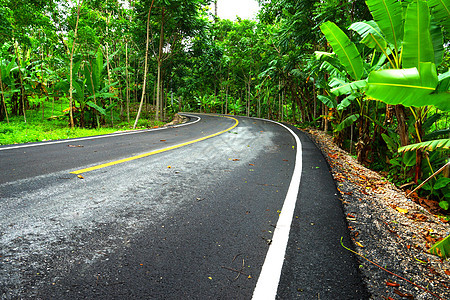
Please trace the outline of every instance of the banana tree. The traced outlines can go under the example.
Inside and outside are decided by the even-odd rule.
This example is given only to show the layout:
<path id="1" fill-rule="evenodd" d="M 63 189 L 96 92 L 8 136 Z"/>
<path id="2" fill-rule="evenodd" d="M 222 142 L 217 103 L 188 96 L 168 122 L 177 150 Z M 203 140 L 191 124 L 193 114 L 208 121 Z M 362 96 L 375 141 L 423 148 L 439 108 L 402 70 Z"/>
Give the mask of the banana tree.
<path id="1" fill-rule="evenodd" d="M 440 26 L 436 26 L 436 22 L 448 25 L 450 17 L 448 9 L 450 0 L 430 1 L 430 3 L 437 2 L 443 6 L 435 6 L 431 12 L 426 1 L 419 0 L 411 2 L 407 7 L 405 21 L 403 22 L 401 13 L 402 9 L 400 2 L 391 0 L 386 7 L 392 9 L 386 11 L 384 7 L 376 4 L 386 1 L 366 1 L 377 23 L 361 23 L 352 26 L 367 42 L 372 44 L 387 57 L 393 53 L 394 62 L 391 58 L 389 62 L 395 69 L 372 71 L 369 76 L 366 95 L 389 104 L 401 104 L 408 107 L 420 107 L 432 105 L 441 110 L 450 111 L 450 94 L 448 82 L 448 75 L 438 77 L 436 66 L 442 62 L 443 51 L 442 42 L 442 31 Z M 387 15 L 392 11 L 398 12 L 389 19 Z M 398 28 L 405 28 L 402 33 Z M 401 44 L 401 52 L 397 49 Z M 446 10 L 448 16 L 443 15 Z M 374 16 L 379 16 L 378 21 Z M 432 15 L 435 21 L 432 22 Z"/>
<path id="2" fill-rule="evenodd" d="M 373 50 L 372 61 L 379 57 L 378 63 L 373 66 L 377 68 L 371 70 L 367 79 L 361 80 L 363 72 L 362 66 L 364 62 L 355 45 L 350 40 L 335 24 L 328 22 L 322 24 L 321 28 L 350 77 L 357 81 L 351 82 L 343 82 L 332 91 L 336 93 L 353 91 L 355 87 L 360 87 L 358 91 L 367 83 L 365 94 L 369 99 L 376 99 L 388 104 L 395 105 L 399 104 L 409 107 L 417 107 L 419 111 L 412 111 L 417 123 L 425 116 L 423 107 L 432 105 L 441 110 L 450 111 L 449 73 L 438 75 L 436 66 L 441 63 L 443 54 L 441 25 L 448 29 L 449 9 L 450 0 L 430 1 L 432 7 L 431 13 L 427 2 L 420 0 L 410 1 L 406 8 L 402 8 L 402 3 L 396 0 L 366 0 L 367 4 L 374 20 L 354 23 L 348 28 L 355 31 L 361 36 L 361 42 Z M 419 127 L 417 128 L 417 138 L 421 142 Z"/>
<path id="3" fill-rule="evenodd" d="M 85 105 L 93 109 L 94 115 L 89 117 L 95 118 L 98 127 L 100 125 L 99 114 L 106 118 L 107 112 L 111 112 L 113 108 L 117 105 L 117 102 L 112 102 L 104 108 L 101 99 L 117 99 L 117 96 L 111 92 L 110 88 L 118 84 L 118 82 L 112 82 L 109 84 L 105 84 L 105 80 L 106 66 L 103 61 L 103 55 L 101 50 L 99 47 L 93 59 L 88 59 L 84 65 L 84 85 L 87 90 L 86 101 L 80 102 L 83 107 Z"/>
<path id="4" fill-rule="evenodd" d="M 388 104 L 396 105 L 400 104 L 410 108 L 415 120 L 416 143 L 423 143 L 423 134 L 422 125 L 427 115 L 427 108 L 431 105 L 443 111 L 450 111 L 450 104 L 449 77 L 447 73 L 438 76 L 436 66 L 442 62 L 443 52 L 443 36 L 440 24 L 446 26 L 450 17 L 448 9 L 450 1 L 430 2 L 432 5 L 436 4 L 431 11 L 426 1 L 419 0 L 409 3 L 406 9 L 404 22 L 398 16 L 390 25 L 397 25 L 401 21 L 404 29 L 402 37 L 401 49 L 399 58 L 395 60 L 401 68 L 371 72 L 368 79 L 368 88 L 366 94 L 370 97 L 380 100 Z M 421 167 L 422 149 L 414 148 L 416 152 L 416 162 L 415 183 L 419 178 Z M 387 27 L 389 22 L 378 21 L 377 24 L 381 27 Z M 433 173 L 433 169 L 427 155 L 426 157 L 431 173 Z M 381 7 L 372 6 L 371 10 L 379 12 Z M 398 6 L 398 2 L 393 2 L 392 7 Z M 386 40 L 389 44 L 393 40 Z M 446 12 L 448 16 L 444 17 Z"/>
<path id="5" fill-rule="evenodd" d="M 342 99 L 341 103 L 335 105 L 337 113 L 345 117 L 339 118 L 339 124 L 333 130 L 338 133 L 338 141 L 342 140 L 342 133 L 339 132 L 357 122 L 359 138 L 357 145 L 357 153 L 358 159 L 361 163 L 367 159 L 371 137 L 369 133 L 369 129 L 372 118 L 370 118 L 370 112 L 375 110 L 370 108 L 371 103 L 365 100 L 363 92 L 367 84 L 366 77 L 372 66 L 365 62 L 356 45 L 350 39 L 337 25 L 329 21 L 321 24 L 321 29 L 324 34 L 331 45 L 340 63 L 340 66 L 335 62 L 330 61 L 331 53 L 316 53 L 316 56 L 327 57 L 330 63 L 326 61 L 322 64 L 322 68 L 325 68 L 331 76 L 328 83 L 331 88 L 330 92 L 333 96 L 328 97 L 330 100 L 334 96 Z M 356 104 L 357 108 L 356 112 L 351 111 L 349 115 L 344 115 L 343 110 L 350 106 L 352 102 Z M 351 130 L 351 140 L 353 140 L 353 130 Z M 321 96 L 319 100 L 325 100 Z"/>

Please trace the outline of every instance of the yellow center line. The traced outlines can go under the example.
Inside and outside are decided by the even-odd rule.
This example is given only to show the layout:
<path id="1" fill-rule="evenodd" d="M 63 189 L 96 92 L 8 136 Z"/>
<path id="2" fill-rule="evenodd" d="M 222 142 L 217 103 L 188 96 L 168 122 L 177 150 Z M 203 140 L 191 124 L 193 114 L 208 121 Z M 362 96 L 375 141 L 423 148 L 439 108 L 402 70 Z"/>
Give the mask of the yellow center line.
<path id="1" fill-rule="evenodd" d="M 202 141 L 209 138 L 214 137 L 221 134 L 231 130 L 237 126 L 238 126 L 239 122 L 236 118 L 225 116 L 224 117 L 235 120 L 235 124 L 229 128 L 219 132 L 197 139 L 165 148 L 146 153 L 126 158 L 106 163 L 87 168 L 82 169 L 75 171 L 69 173 L 72 174 L 76 174 L 76 175 L 96 170 L 115 165 L 146 157 L 156 154 L 164 152 L 178 148 L 198 142 Z"/>

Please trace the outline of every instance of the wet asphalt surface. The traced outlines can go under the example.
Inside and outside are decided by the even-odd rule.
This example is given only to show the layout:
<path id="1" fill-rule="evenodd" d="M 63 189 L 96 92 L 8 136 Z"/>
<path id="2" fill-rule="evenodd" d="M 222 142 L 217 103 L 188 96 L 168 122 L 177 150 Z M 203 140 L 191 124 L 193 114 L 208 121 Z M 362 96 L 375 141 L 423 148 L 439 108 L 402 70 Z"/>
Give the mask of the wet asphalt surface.
<path id="1" fill-rule="evenodd" d="M 175 128 L 90 140 L 70 140 L 65 143 L 4 150 L 0 146 L 0 294 L 2 299 L 34 298 L 43 299 L 251 299 L 290 181 L 295 162 L 295 140 L 285 128 L 267 121 L 239 117 L 239 126 L 218 136 L 173 150 L 82 174 L 83 180 L 69 173 L 78 169 L 151 151 L 197 139 L 227 129 L 235 123 L 232 119 L 200 114 L 201 120 L 193 124 Z M 303 154 L 302 179 L 278 292 L 277 299 L 367 299 L 368 295 L 359 274 L 356 259 L 340 246 L 341 235 L 348 246 L 348 233 L 339 198 L 324 157 L 308 138 L 296 130 L 301 139 Z"/>

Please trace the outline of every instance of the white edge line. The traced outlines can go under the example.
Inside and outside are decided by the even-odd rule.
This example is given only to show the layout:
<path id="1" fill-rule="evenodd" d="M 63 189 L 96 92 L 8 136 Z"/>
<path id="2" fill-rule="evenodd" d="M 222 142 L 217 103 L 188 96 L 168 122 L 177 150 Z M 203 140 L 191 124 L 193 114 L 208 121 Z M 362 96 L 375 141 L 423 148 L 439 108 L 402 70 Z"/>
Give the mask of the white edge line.
<path id="1" fill-rule="evenodd" d="M 272 242 L 269 248 L 259 277 L 252 298 L 254 300 L 262 300 L 275 299 L 277 292 L 289 237 L 290 230 L 298 195 L 302 169 L 302 146 L 299 138 L 289 127 L 277 122 L 269 120 L 264 120 L 275 123 L 287 129 L 294 137 L 296 141 L 296 157 L 294 169 L 292 177 L 286 197 L 272 238 Z"/>
<path id="2" fill-rule="evenodd" d="M 51 145 L 56 144 L 68 143 L 81 141 L 88 140 L 101 139 L 105 138 L 121 136 L 126 135 L 137 134 L 146 132 L 162 130 L 170 128 L 175 128 L 194 124 L 200 121 L 202 119 L 199 117 L 194 115 L 182 114 L 190 117 L 194 117 L 198 118 L 197 120 L 192 122 L 171 126 L 141 130 L 137 130 L 120 133 L 111 133 L 111 134 L 95 136 L 79 138 L 71 139 L 67 139 L 54 141 L 44 142 L 38 142 L 34 144 L 24 144 L 16 146 L 8 146 L 0 148 L 0 151 L 10 150 L 14 149 L 34 147 Z"/>

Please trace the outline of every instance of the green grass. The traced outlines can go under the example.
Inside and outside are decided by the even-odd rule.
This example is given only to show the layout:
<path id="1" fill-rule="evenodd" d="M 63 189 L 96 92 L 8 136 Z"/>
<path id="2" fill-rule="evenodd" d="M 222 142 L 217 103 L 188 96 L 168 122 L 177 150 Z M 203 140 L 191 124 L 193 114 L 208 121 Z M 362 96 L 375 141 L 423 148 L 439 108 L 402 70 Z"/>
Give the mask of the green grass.
<path id="1" fill-rule="evenodd" d="M 103 127 L 95 129 L 77 128 L 70 129 L 68 125 L 68 118 L 63 116 L 62 110 L 68 108 L 68 104 L 67 99 L 62 98 L 62 103 L 45 102 L 44 115 L 41 108 L 33 110 L 27 110 L 26 115 L 27 123 L 24 122 L 24 116 L 9 116 L 9 125 L 6 120 L 0 123 L 0 145 L 18 144 L 35 142 L 91 136 L 107 134 L 119 131 L 132 129 L 134 121 L 130 124 L 126 122 L 115 121 L 118 123 L 113 127 Z M 139 119 L 137 129 L 150 128 L 157 126 L 161 126 L 165 123 L 146 119 Z M 48 119 L 53 116 L 61 116 L 58 118 Z"/>

